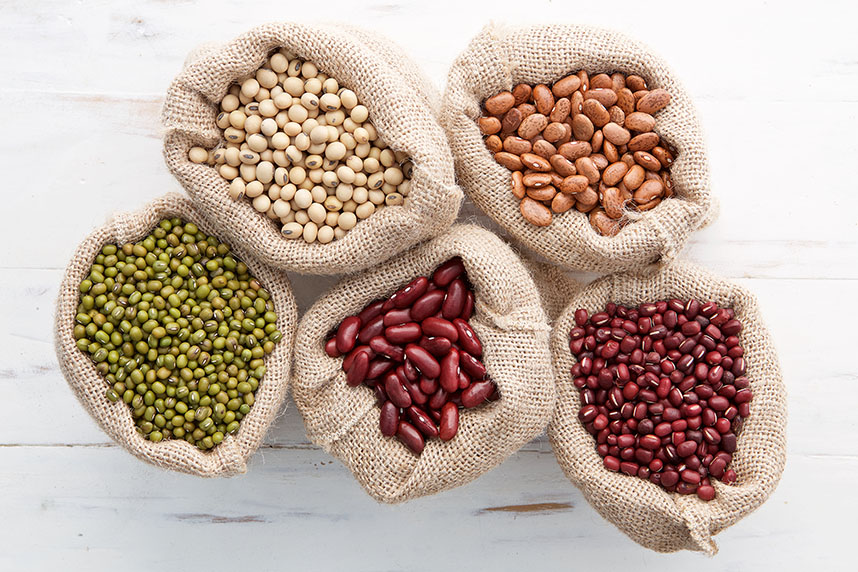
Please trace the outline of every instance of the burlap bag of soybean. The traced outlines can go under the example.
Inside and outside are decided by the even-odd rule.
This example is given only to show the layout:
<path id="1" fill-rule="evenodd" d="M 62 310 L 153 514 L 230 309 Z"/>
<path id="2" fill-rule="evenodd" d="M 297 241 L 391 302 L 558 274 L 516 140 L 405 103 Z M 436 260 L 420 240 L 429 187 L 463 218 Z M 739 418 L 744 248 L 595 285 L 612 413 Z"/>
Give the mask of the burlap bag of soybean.
<path id="1" fill-rule="evenodd" d="M 646 47 L 618 33 L 592 27 L 569 25 L 549 25 L 515 29 L 493 26 L 486 27 L 456 60 L 450 71 L 442 105 L 441 117 L 454 155 L 458 180 L 470 199 L 516 239 L 549 260 L 566 267 L 601 273 L 640 268 L 659 260 L 668 261 L 676 257 L 686 243 L 691 232 L 713 220 L 717 211 L 710 195 L 709 167 L 701 129 L 692 103 L 684 89 L 667 65 Z M 613 237 L 602 236 L 589 225 L 588 216 L 574 209 L 556 216 L 548 227 L 537 227 L 526 221 L 520 213 L 519 202 L 511 193 L 511 172 L 496 162 L 486 147 L 477 125 L 483 100 L 520 83 L 549 84 L 581 69 L 592 74 L 618 72 L 641 75 L 651 88 L 665 88 L 671 95 L 671 104 L 656 114 L 656 132 L 679 153 L 669 172 L 675 184 L 675 197 L 646 212 L 628 212 L 626 216 L 633 221 Z"/>
<path id="2" fill-rule="evenodd" d="M 443 131 L 436 118 L 439 99 L 430 84 L 406 55 L 394 43 L 368 32 L 346 26 L 273 23 L 255 28 L 222 46 L 209 45 L 193 54 L 170 86 L 162 112 L 162 122 L 165 130 L 164 153 L 167 165 L 207 219 L 226 221 L 224 239 L 245 245 L 256 259 L 274 268 L 312 274 L 335 274 L 367 268 L 443 231 L 455 221 L 463 194 L 455 183 L 450 151 Z M 290 55 L 315 63 L 320 69 L 354 91 L 369 110 L 369 119 L 391 149 L 407 153 L 414 165 L 410 192 L 403 206 L 384 207 L 349 231 L 343 238 L 324 244 L 285 238 L 280 232 L 280 224 L 255 210 L 248 199 L 232 200 L 227 191 L 229 183 L 212 166 L 191 163 L 187 151 L 195 145 L 211 149 L 223 143 L 223 134 L 216 124 L 220 101 L 233 83 L 251 77 L 272 51 L 283 47 Z"/>
<path id="3" fill-rule="evenodd" d="M 464 485 L 497 465 L 544 430 L 554 405 L 554 379 L 548 344 L 548 326 L 539 295 L 528 271 L 510 247 L 494 234 L 476 226 L 456 225 L 440 236 L 363 273 L 346 278 L 321 297 L 302 318 L 296 340 L 293 397 L 303 417 L 308 438 L 342 461 L 371 496 L 381 502 L 397 503 Z M 470 321 L 484 348 L 483 360 L 500 393 L 500 400 L 461 412 L 458 434 L 449 442 L 429 438 L 421 455 L 416 455 L 396 439 L 383 436 L 379 427 L 380 410 L 374 392 L 364 385 L 353 389 L 346 384 L 341 358 L 329 358 L 323 348 L 328 335 L 346 317 L 357 313 L 374 300 L 387 297 L 419 275 L 431 275 L 435 268 L 456 255 L 462 258 L 477 301 Z"/>
<path id="4" fill-rule="evenodd" d="M 73 332 L 80 294 L 78 285 L 88 274 L 91 265 L 105 244 L 120 244 L 144 239 L 163 219 L 175 217 L 197 224 L 202 231 L 219 239 L 224 233 L 221 224 L 206 221 L 187 198 L 174 192 L 154 201 L 138 212 L 117 214 L 111 222 L 93 232 L 81 242 L 68 265 L 59 291 L 55 321 L 55 348 L 62 372 L 80 402 L 102 429 L 114 440 L 138 458 L 163 468 L 205 477 L 229 476 L 245 472 L 248 459 L 260 445 L 269 427 L 283 408 L 290 378 L 291 354 L 297 322 L 297 309 L 291 286 L 284 273 L 274 271 L 253 259 L 242 245 L 230 243 L 233 253 L 248 266 L 251 272 L 271 295 L 278 315 L 277 327 L 284 334 L 274 351 L 265 358 L 266 372 L 255 395 L 256 400 L 249 413 L 241 421 L 239 430 L 207 453 L 181 439 L 168 439 L 157 443 L 145 439 L 136 429 L 130 407 L 122 401 L 110 402 L 105 394 L 110 384 L 97 371 L 89 356 L 77 348 Z"/>
<path id="5" fill-rule="evenodd" d="M 712 537 L 759 507 L 773 492 L 781 476 L 786 460 L 786 392 L 774 346 L 763 321 L 756 298 L 744 288 L 689 264 L 678 262 L 653 272 L 648 270 L 606 276 L 593 282 L 576 295 L 555 324 L 551 342 L 555 367 L 558 398 L 548 435 L 557 458 L 566 475 L 580 490 L 598 512 L 635 541 L 655 551 L 670 552 L 685 549 L 713 554 L 718 550 Z M 672 298 L 711 301 L 725 307 L 732 307 L 743 326 L 739 336 L 747 364 L 747 375 L 753 395 L 749 417 L 744 420 L 730 467 L 736 471 L 738 480 L 730 486 L 713 479 L 716 498 L 706 503 L 694 495 L 685 496 L 668 492 L 647 480 L 606 470 L 596 450 L 595 441 L 576 416 L 581 405 L 578 391 L 573 385 L 570 370 L 575 361 L 569 347 L 569 333 L 574 324 L 574 310 L 584 308 L 593 313 L 603 310 L 608 302 L 633 305 Z"/>

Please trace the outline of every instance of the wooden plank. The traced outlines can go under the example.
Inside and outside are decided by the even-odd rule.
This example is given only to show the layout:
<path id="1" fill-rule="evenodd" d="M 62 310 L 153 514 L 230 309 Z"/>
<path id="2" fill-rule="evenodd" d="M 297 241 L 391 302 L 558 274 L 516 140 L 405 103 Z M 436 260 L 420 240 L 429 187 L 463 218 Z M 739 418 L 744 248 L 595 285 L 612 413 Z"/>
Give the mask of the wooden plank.
<path id="1" fill-rule="evenodd" d="M 174 563 L 180 554 L 192 557 L 195 568 L 222 568 L 237 566 L 262 570 L 273 568 L 375 570 L 453 570 L 470 561 L 482 568 L 507 570 L 529 568 L 536 558 L 542 569 L 617 569 L 629 563 L 644 571 L 692 565 L 696 570 L 838 568 L 850 552 L 851 530 L 846 526 L 829 526 L 858 510 L 857 497 L 840 493 L 852 487 L 858 459 L 793 456 L 779 488 L 763 508 L 716 537 L 722 552 L 712 561 L 688 552 L 660 557 L 638 546 L 599 517 L 564 476 L 549 453 L 523 452 L 468 486 L 397 506 L 379 505 L 364 493 L 343 467 L 318 450 L 298 448 L 270 450 L 254 458 L 248 474 L 236 478 L 206 480 L 165 472 L 140 463 L 115 447 L 0 447 L 0 484 L 4 492 L 0 506 L 15 526 L 7 526 L 0 542 L 0 566 L 4 569 L 101 569 L 122 559 L 124 569 Z M 814 515 L 814 527 L 798 515 Z M 813 550 L 796 550 L 797 541 Z"/>

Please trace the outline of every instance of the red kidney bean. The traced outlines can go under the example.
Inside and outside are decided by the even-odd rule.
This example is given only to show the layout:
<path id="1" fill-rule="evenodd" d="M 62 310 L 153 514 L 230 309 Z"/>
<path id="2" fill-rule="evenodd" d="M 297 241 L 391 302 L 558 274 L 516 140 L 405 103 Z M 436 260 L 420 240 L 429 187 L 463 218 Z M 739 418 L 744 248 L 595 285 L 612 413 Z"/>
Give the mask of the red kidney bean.
<path id="1" fill-rule="evenodd" d="M 409 360 L 406 358 L 403 362 L 403 372 L 406 378 L 410 381 L 415 381 L 420 379 L 420 374 Z"/>
<path id="2" fill-rule="evenodd" d="M 365 352 L 361 352 L 353 359 L 351 366 L 348 370 L 346 380 L 348 385 L 355 387 L 363 383 L 366 378 L 366 376 L 369 364 L 369 355 Z"/>
<path id="3" fill-rule="evenodd" d="M 393 362 L 383 358 L 377 358 L 370 361 L 366 374 L 366 380 L 373 380 L 380 377 L 393 367 Z"/>
<path id="4" fill-rule="evenodd" d="M 439 432 L 434 422 L 427 413 L 413 405 L 406 409 L 409 418 L 414 426 L 427 438 L 435 437 L 439 437 Z"/>
<path id="5" fill-rule="evenodd" d="M 419 382 L 411 382 L 404 378 L 400 378 L 404 382 L 403 384 L 411 397 L 413 404 L 424 405 L 428 402 L 428 395 L 421 390 Z"/>
<path id="6" fill-rule="evenodd" d="M 416 454 L 420 454 L 423 450 L 425 446 L 425 441 L 421 433 L 411 424 L 405 421 L 399 421 L 396 435 L 410 450 Z"/>
<path id="7" fill-rule="evenodd" d="M 384 315 L 379 314 L 369 321 L 364 323 L 365 324 L 361 329 L 358 336 L 358 341 L 366 345 L 372 338 L 382 334 L 385 328 L 384 319 Z"/>
<path id="8" fill-rule="evenodd" d="M 704 501 L 715 497 L 707 475 L 730 482 L 736 479 L 727 467 L 736 446 L 736 429 L 750 412 L 749 402 L 752 396 L 745 373 L 746 367 L 737 335 L 741 328 L 732 309 L 720 308 L 713 302 L 671 300 L 643 304 L 635 309 L 607 303 L 605 311 L 591 315 L 581 308 L 575 313 L 575 325 L 570 333 L 570 349 L 578 360 L 572 369 L 573 383 L 581 393 L 580 421 L 596 439 L 598 454 L 604 458 L 607 469 L 628 472 L 682 494 L 696 494 Z"/>
<path id="9" fill-rule="evenodd" d="M 399 408 L 390 401 L 386 401 L 381 408 L 380 423 L 380 427 L 382 434 L 389 437 L 395 435 L 397 430 L 399 421 Z"/>
<path id="10" fill-rule="evenodd" d="M 341 354 L 336 346 L 336 338 L 332 338 L 326 341 L 324 348 L 326 353 L 329 357 L 335 358 L 340 356 Z"/>
<path id="11" fill-rule="evenodd" d="M 439 387 L 436 392 L 431 395 L 428 404 L 431 409 L 438 410 L 442 408 L 444 404 L 448 402 L 448 399 L 452 400 L 452 394 L 449 394 Z"/>
<path id="12" fill-rule="evenodd" d="M 428 317 L 421 322 L 421 328 L 426 336 L 436 336 L 448 339 L 454 343 L 458 341 L 459 337 L 459 332 L 456 326 L 450 321 L 442 318 L 432 317 Z"/>
<path id="13" fill-rule="evenodd" d="M 389 327 L 412 322 L 409 308 L 405 308 L 403 309 L 394 309 L 390 310 L 383 315 L 383 323 L 384 327 Z"/>
<path id="14" fill-rule="evenodd" d="M 396 344 L 405 344 L 417 341 L 422 337 L 422 331 L 419 324 L 412 322 L 408 323 L 389 327 L 385 329 L 384 336 L 390 342 Z"/>
<path id="15" fill-rule="evenodd" d="M 432 282 L 440 288 L 445 288 L 455 279 L 462 275 L 466 271 L 460 258 L 454 258 L 444 263 L 435 270 L 432 276 Z"/>
<path id="16" fill-rule="evenodd" d="M 494 390 L 494 384 L 489 380 L 473 383 L 466 389 L 462 391 L 461 397 L 462 405 L 466 408 L 472 408 L 486 401 Z"/>
<path id="17" fill-rule="evenodd" d="M 411 397 L 402 380 L 393 372 L 385 374 L 384 383 L 384 389 L 389 398 L 397 407 L 404 408 L 409 407 L 412 403 Z"/>
<path id="18" fill-rule="evenodd" d="M 482 346 L 475 332 L 468 322 L 462 319 L 454 319 L 453 323 L 457 330 L 458 334 L 458 342 L 465 351 L 476 357 L 481 357 L 483 350 Z"/>
<path id="19" fill-rule="evenodd" d="M 344 358 L 342 366 L 345 371 L 349 370 L 353 361 L 357 355 L 363 352 L 368 353 L 370 359 L 376 356 L 374 352 L 370 347 L 366 345 L 362 345 L 355 348 Z"/>
<path id="20" fill-rule="evenodd" d="M 349 352 L 356 346 L 357 338 L 361 325 L 361 320 L 356 316 L 350 316 L 342 321 L 338 328 L 336 335 L 336 349 L 342 354 Z"/>
<path id="21" fill-rule="evenodd" d="M 406 308 L 410 306 L 428 290 L 429 284 L 429 280 L 424 275 L 415 279 L 410 283 L 392 295 L 390 299 L 393 303 L 394 307 L 399 308 Z"/>
<path id="22" fill-rule="evenodd" d="M 440 365 L 431 353 L 419 346 L 414 344 L 408 344 L 405 349 L 405 354 L 414 366 L 424 375 L 431 378 L 436 378 L 440 376 L 441 370 Z"/>
<path id="23" fill-rule="evenodd" d="M 459 366 L 469 375 L 474 379 L 481 380 L 486 377 L 486 369 L 484 364 L 468 353 L 460 350 L 459 353 Z"/>
<path id="24" fill-rule="evenodd" d="M 459 381 L 458 386 L 459 390 L 466 389 L 470 384 L 472 380 L 467 374 L 459 369 L 458 379 Z"/>
<path id="25" fill-rule="evenodd" d="M 434 290 L 426 293 L 417 300 L 413 305 L 410 310 L 411 315 L 413 320 L 417 322 L 421 322 L 425 319 L 437 313 L 441 308 L 446 292 L 443 290 Z"/>
<path id="26" fill-rule="evenodd" d="M 462 279 L 456 278 L 449 286 L 441 308 L 442 315 L 445 319 L 452 320 L 458 318 L 461 314 L 463 309 L 466 296 L 466 287 Z"/>
<path id="27" fill-rule="evenodd" d="M 442 388 L 449 393 L 456 391 L 459 387 L 459 351 L 451 348 L 441 361 L 440 374 L 439 382 Z"/>
<path id="28" fill-rule="evenodd" d="M 441 337 L 424 337 L 419 340 L 418 345 L 419 345 L 431 353 L 436 357 L 443 357 L 451 349 L 453 344 L 449 339 Z"/>
<path id="29" fill-rule="evenodd" d="M 382 308 L 384 304 L 384 300 L 378 300 L 371 303 L 358 314 L 358 317 L 363 325 L 368 323 L 378 316 L 382 314 Z"/>
<path id="30" fill-rule="evenodd" d="M 475 306 L 475 296 L 472 290 L 468 290 L 466 293 L 466 297 L 464 305 L 461 313 L 459 317 L 464 320 L 469 320 L 473 313 Z"/>
<path id="31" fill-rule="evenodd" d="M 458 431 L 459 421 L 459 414 L 458 407 L 454 404 L 449 402 L 444 404 L 441 409 L 439 423 L 439 435 L 442 441 L 448 441 L 452 439 Z"/>
<path id="32" fill-rule="evenodd" d="M 420 390 L 427 395 L 432 395 L 437 391 L 440 386 L 438 379 L 432 378 L 428 378 L 421 376 L 419 383 Z"/>
<path id="33" fill-rule="evenodd" d="M 400 362 L 404 360 L 404 352 L 401 347 L 393 345 L 384 336 L 376 336 L 369 341 L 369 347 L 378 354 L 386 356 L 395 361 Z"/>

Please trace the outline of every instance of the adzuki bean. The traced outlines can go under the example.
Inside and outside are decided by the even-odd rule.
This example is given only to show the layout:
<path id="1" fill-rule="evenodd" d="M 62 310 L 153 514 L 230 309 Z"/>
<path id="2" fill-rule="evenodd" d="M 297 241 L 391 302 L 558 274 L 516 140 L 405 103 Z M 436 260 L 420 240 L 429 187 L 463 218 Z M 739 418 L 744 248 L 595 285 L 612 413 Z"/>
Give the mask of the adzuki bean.
<path id="1" fill-rule="evenodd" d="M 728 467 L 737 446 L 737 434 L 750 411 L 751 392 L 742 348 L 737 336 L 743 327 L 731 308 L 721 308 L 713 302 L 684 301 L 673 299 L 630 308 L 612 303 L 592 317 L 586 309 L 577 309 L 574 315 L 575 325 L 570 332 L 570 348 L 578 361 L 571 369 L 574 385 L 580 392 L 581 403 L 578 418 L 595 438 L 597 451 L 607 469 L 646 479 L 671 492 L 697 495 L 703 502 L 715 499 L 712 477 L 728 484 L 736 482 L 737 474 Z M 461 396 L 464 405 L 479 384 L 473 384 Z"/>
<path id="2" fill-rule="evenodd" d="M 474 310 L 475 296 L 468 282 L 463 262 L 457 257 L 439 266 L 430 277 L 418 277 L 386 299 L 374 301 L 356 315 L 345 318 L 324 344 L 325 352 L 332 358 L 343 356 L 342 366 L 349 386 L 366 385 L 375 391 L 380 409 L 380 431 L 385 436 L 395 436 L 416 454 L 420 454 L 428 438 L 454 439 L 459 427 L 459 407 L 472 408 L 500 398 L 495 383 L 488 378 L 486 368 L 482 361 L 483 346 L 468 321 Z"/>

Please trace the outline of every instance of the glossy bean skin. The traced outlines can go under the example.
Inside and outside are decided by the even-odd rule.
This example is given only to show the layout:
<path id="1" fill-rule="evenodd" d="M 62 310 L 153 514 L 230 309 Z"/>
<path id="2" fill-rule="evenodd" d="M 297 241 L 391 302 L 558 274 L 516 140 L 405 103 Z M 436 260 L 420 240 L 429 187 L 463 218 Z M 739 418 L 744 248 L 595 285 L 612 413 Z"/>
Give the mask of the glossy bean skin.
<path id="1" fill-rule="evenodd" d="M 460 346 L 468 353 L 478 358 L 482 356 L 483 348 L 476 334 L 471 326 L 463 319 L 455 319 L 453 323 L 458 333 L 458 338 Z"/>
<path id="2" fill-rule="evenodd" d="M 586 309 L 579 309 L 574 315 L 575 323 L 570 332 L 570 349 L 578 360 L 571 369 L 574 384 L 580 391 L 581 406 L 577 418 L 595 438 L 597 450 L 606 469 L 644 478 L 669 491 L 684 495 L 696 494 L 700 501 L 711 501 L 716 495 L 709 479 L 718 479 L 727 484 L 735 482 L 737 475 L 728 466 L 738 446 L 736 430 L 750 413 L 751 389 L 745 373 L 744 353 L 735 334 L 743 327 L 731 309 L 693 299 L 661 301 L 641 304 L 634 308 L 611 303 L 591 317 Z"/>
<path id="3" fill-rule="evenodd" d="M 459 365 L 467 374 L 476 379 L 481 380 L 486 377 L 486 368 L 484 364 L 466 352 L 460 350 L 459 355 Z"/>
<path id="4" fill-rule="evenodd" d="M 459 411 L 457 405 L 447 402 L 441 409 L 439 425 L 439 435 L 442 441 L 449 441 L 455 436 L 458 430 L 459 422 Z"/>
<path id="5" fill-rule="evenodd" d="M 442 388 L 448 393 L 452 393 L 459 389 L 459 351 L 455 349 L 450 349 L 448 353 L 443 357 L 441 363 L 439 383 Z"/>
<path id="6" fill-rule="evenodd" d="M 446 288 L 452 281 L 460 276 L 464 273 L 465 269 L 461 259 L 455 258 L 444 263 L 436 269 L 432 276 L 432 282 L 440 288 Z"/>
<path id="7" fill-rule="evenodd" d="M 426 336 L 441 337 L 448 339 L 453 343 L 457 342 L 459 338 L 459 328 L 452 322 L 442 318 L 432 317 L 428 317 L 421 322 L 421 328 Z"/>
<path id="8" fill-rule="evenodd" d="M 428 351 L 437 358 L 443 357 L 452 347 L 452 343 L 449 339 L 441 337 L 422 337 L 418 344 L 419 345 Z"/>
<path id="9" fill-rule="evenodd" d="M 397 438 L 402 442 L 413 452 L 419 455 L 423 450 L 425 446 L 425 441 L 422 434 L 411 424 L 405 421 L 399 421 L 396 433 Z"/>
<path id="10" fill-rule="evenodd" d="M 394 307 L 399 308 L 405 308 L 409 307 L 427 291 L 429 286 L 429 281 L 426 277 L 422 276 L 414 280 L 405 287 L 395 293 L 390 299 L 393 303 Z"/>
<path id="11" fill-rule="evenodd" d="M 457 277 L 449 286 L 441 308 L 443 317 L 448 320 L 453 320 L 460 317 L 463 309 L 466 297 L 466 288 L 464 282 Z"/>
<path id="12" fill-rule="evenodd" d="M 361 325 L 361 320 L 356 316 L 350 316 L 341 322 L 338 328 L 336 336 L 336 349 L 342 354 L 350 352 L 355 346 Z"/>
<path id="13" fill-rule="evenodd" d="M 387 359 L 381 358 L 377 358 L 370 361 L 366 374 L 366 379 L 369 380 L 377 379 L 393 367 L 394 363 Z"/>
<path id="14" fill-rule="evenodd" d="M 363 325 L 368 323 L 378 316 L 382 314 L 382 308 L 384 304 L 384 300 L 378 300 L 371 303 L 357 315 Z"/>
<path id="15" fill-rule="evenodd" d="M 385 327 L 383 315 L 380 314 L 363 323 L 365 324 L 361 329 L 358 336 L 358 341 L 364 344 L 368 344 L 371 338 L 381 335 L 384 331 Z"/>
<path id="16" fill-rule="evenodd" d="M 487 400 L 494 390 L 494 385 L 489 381 L 481 381 L 472 384 L 462 392 L 462 405 L 466 408 L 470 408 L 475 407 Z"/>
<path id="17" fill-rule="evenodd" d="M 404 360 L 404 352 L 402 348 L 392 344 L 383 336 L 376 336 L 369 341 L 369 347 L 378 354 L 385 356 L 394 361 L 400 362 Z"/>
<path id="18" fill-rule="evenodd" d="M 394 371 L 385 375 L 384 382 L 384 388 L 388 397 L 397 407 L 406 408 L 412 404 L 412 400 L 410 394 L 404 385 L 403 381 L 397 376 Z"/>
<path id="19" fill-rule="evenodd" d="M 412 405 L 406 411 L 411 422 L 426 438 L 437 437 L 439 436 L 439 431 L 434 422 L 426 412 Z"/>
<path id="20" fill-rule="evenodd" d="M 326 342 L 324 347 L 326 354 L 330 357 L 335 358 L 340 356 L 341 354 L 337 348 L 336 343 L 336 337 L 330 339 Z"/>
<path id="21" fill-rule="evenodd" d="M 419 340 L 423 334 L 419 324 L 413 322 L 394 326 L 386 328 L 384 332 L 384 336 L 390 343 L 399 344 L 405 344 Z"/>
<path id="22" fill-rule="evenodd" d="M 440 376 L 441 372 L 441 366 L 431 353 L 419 346 L 414 344 L 408 344 L 405 349 L 405 354 L 412 363 L 426 376 L 432 378 L 436 378 Z"/>
<path id="23" fill-rule="evenodd" d="M 381 406 L 380 425 L 380 429 L 383 435 L 390 437 L 396 434 L 399 422 L 399 409 L 392 401 L 387 401 Z"/>
<path id="24" fill-rule="evenodd" d="M 369 365 L 369 356 L 367 352 L 360 352 L 353 361 L 347 373 L 347 385 L 354 387 L 358 386 L 365 381 Z"/>
<path id="25" fill-rule="evenodd" d="M 421 322 L 427 318 L 434 315 L 440 310 L 446 294 L 445 290 L 434 290 L 426 293 L 418 299 L 410 309 L 412 319 L 417 322 Z"/>
<path id="26" fill-rule="evenodd" d="M 408 323 L 413 321 L 411 317 L 409 308 L 402 309 L 393 309 L 386 312 L 382 317 L 384 328 Z"/>

